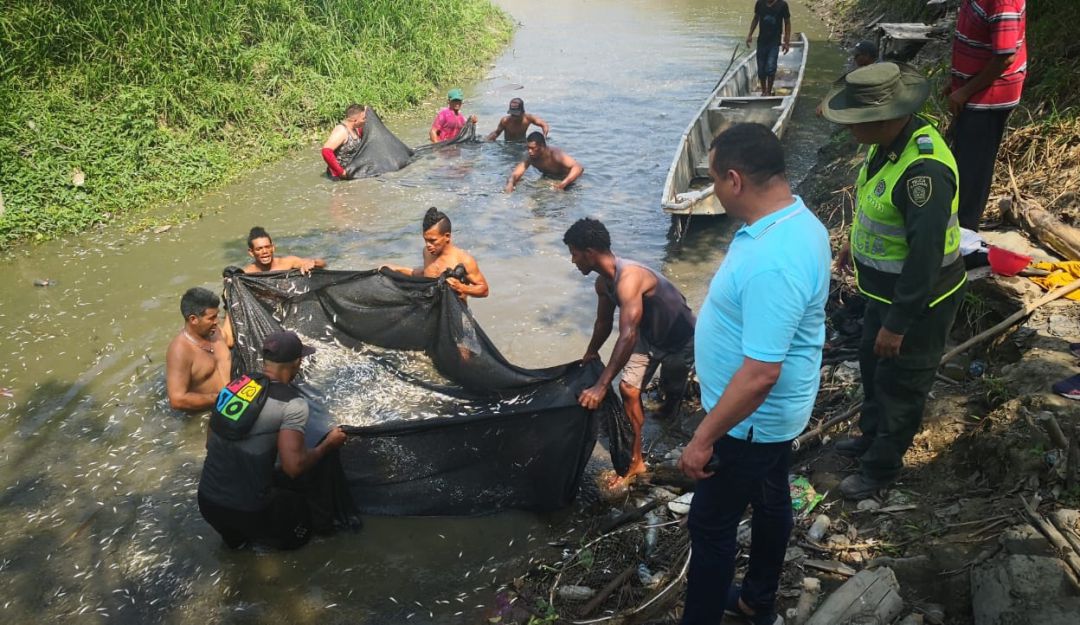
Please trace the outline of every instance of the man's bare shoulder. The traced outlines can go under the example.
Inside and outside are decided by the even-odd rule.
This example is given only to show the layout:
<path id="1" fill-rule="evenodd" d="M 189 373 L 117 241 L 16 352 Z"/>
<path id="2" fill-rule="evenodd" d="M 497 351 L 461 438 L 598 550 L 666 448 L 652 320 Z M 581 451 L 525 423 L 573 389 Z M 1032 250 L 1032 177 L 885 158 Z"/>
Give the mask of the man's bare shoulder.
<path id="1" fill-rule="evenodd" d="M 257 265 L 253 263 L 243 266 L 242 271 L 247 274 L 257 273 L 261 271 Z"/>
<path id="2" fill-rule="evenodd" d="M 181 332 L 174 337 L 169 343 L 166 354 L 166 364 L 183 365 L 193 363 L 193 354 L 192 350 L 193 346 L 186 339 Z"/>
<path id="3" fill-rule="evenodd" d="M 652 289 L 655 285 L 657 281 L 652 271 L 646 267 L 639 265 L 627 263 L 623 266 L 618 280 L 617 289 L 620 295 L 625 294 L 629 296 L 636 294 L 640 295 Z"/>

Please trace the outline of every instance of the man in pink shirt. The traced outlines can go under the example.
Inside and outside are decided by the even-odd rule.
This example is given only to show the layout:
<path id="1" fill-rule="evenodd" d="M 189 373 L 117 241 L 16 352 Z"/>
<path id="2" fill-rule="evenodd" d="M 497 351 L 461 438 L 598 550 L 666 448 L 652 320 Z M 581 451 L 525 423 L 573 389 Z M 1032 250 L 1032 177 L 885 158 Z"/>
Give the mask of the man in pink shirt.
<path id="1" fill-rule="evenodd" d="M 429 132 L 429 137 L 432 143 L 454 139 L 465 125 L 466 119 L 460 112 L 463 102 L 463 93 L 461 89 L 455 88 L 448 93 L 448 106 L 442 109 L 436 116 Z M 467 120 L 473 123 L 477 123 L 477 118 L 474 114 Z"/>

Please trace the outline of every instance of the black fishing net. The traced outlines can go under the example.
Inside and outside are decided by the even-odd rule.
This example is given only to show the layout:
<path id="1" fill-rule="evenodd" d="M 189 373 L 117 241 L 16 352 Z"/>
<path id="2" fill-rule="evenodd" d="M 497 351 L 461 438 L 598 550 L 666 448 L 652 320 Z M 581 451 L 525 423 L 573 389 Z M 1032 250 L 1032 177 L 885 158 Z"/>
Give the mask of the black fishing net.
<path id="1" fill-rule="evenodd" d="M 478 141 L 475 124 L 468 120 L 456 137 L 445 141 L 409 148 L 384 125 L 376 112 L 369 107 L 360 147 L 349 162 L 342 164 L 348 178 L 363 178 L 400 170 L 410 163 L 416 156 L 444 146 Z"/>
<path id="2" fill-rule="evenodd" d="M 576 495 L 584 468 L 596 441 L 598 427 L 605 428 L 615 469 L 623 475 L 629 466 L 632 431 L 615 392 L 609 393 L 602 408 L 590 413 L 577 405 L 578 392 L 594 383 L 602 369 L 598 362 L 572 363 L 544 369 L 524 369 L 506 361 L 444 279 L 415 278 L 388 271 L 316 271 L 306 278 L 295 271 L 246 274 L 231 266 L 224 271 L 226 304 L 236 338 L 233 361 L 235 371 L 259 371 L 262 337 L 283 328 L 295 331 L 319 349 L 305 363 L 300 386 L 316 408 L 346 429 L 349 439 L 340 456 L 354 498 L 362 513 L 389 515 L 457 515 L 482 513 L 504 508 L 550 511 L 567 505 Z"/>

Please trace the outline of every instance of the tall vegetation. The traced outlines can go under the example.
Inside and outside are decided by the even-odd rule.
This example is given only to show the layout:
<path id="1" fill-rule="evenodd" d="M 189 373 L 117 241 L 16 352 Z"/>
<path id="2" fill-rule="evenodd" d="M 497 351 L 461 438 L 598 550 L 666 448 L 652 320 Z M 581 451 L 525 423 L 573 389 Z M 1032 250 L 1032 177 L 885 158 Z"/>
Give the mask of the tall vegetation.
<path id="1" fill-rule="evenodd" d="M 486 0 L 82 0 L 5 0 L 0 27 L 0 248 L 14 239 L 39 239 L 79 230 L 153 203 L 181 197 L 223 181 L 311 140 L 312 132 L 339 118 L 348 102 L 363 102 L 385 111 L 415 105 L 437 87 L 475 71 L 506 42 L 512 25 L 506 16 Z"/>

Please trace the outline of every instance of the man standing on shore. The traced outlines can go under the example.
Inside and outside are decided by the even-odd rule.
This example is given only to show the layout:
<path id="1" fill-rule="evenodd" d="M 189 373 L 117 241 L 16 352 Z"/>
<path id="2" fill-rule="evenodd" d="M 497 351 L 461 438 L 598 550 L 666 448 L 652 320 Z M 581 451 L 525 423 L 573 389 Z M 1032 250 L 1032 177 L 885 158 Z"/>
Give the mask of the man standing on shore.
<path id="1" fill-rule="evenodd" d="M 842 494 L 849 499 L 863 499 L 894 482 L 903 466 L 903 458 L 921 424 L 926 401 L 952 324 L 965 292 L 966 274 L 959 250 L 960 230 L 958 222 L 957 165 L 944 140 L 932 125 L 915 114 L 929 95 L 929 85 L 922 75 L 892 63 L 877 63 L 852 71 L 826 95 L 822 108 L 825 119 L 846 126 L 858 143 L 871 146 L 857 178 L 857 199 L 850 240 L 838 253 L 837 264 L 843 271 L 853 258 L 858 288 L 867 298 L 859 356 L 864 397 L 859 426 L 863 435 L 836 443 L 836 453 L 860 458 L 860 471 L 839 483 Z"/>
<path id="2" fill-rule="evenodd" d="M 486 137 L 488 141 L 495 141 L 501 133 L 505 132 L 505 141 L 510 142 L 521 141 L 525 139 L 529 126 L 535 125 L 540 127 L 545 137 L 549 134 L 549 127 L 545 121 L 539 117 L 525 112 L 523 100 L 519 98 L 514 98 L 509 102 L 508 114 L 501 119 L 496 129 Z"/>
<path id="3" fill-rule="evenodd" d="M 709 153 L 709 171 L 716 195 L 731 216 L 746 223 L 737 232 L 702 304 L 695 337 L 697 368 L 706 416 L 683 451 L 678 465 L 688 477 L 698 480 L 688 519 L 692 549 L 682 625 L 714 625 L 721 622 L 726 609 L 757 625 L 783 624 L 775 609 L 775 598 L 793 521 L 788 479 L 792 442 L 809 421 L 819 386 L 821 355 L 825 337 L 825 304 L 828 296 L 830 252 L 827 229 L 789 188 L 780 140 L 761 124 L 736 124 L 715 137 Z M 752 507 L 752 543 L 749 569 L 741 585 L 733 585 L 737 527 L 747 507 Z"/>
<path id="4" fill-rule="evenodd" d="M 612 332 L 615 308 L 620 310 L 618 338 L 609 361 L 595 384 L 579 393 L 579 404 L 590 411 L 598 408 L 606 395 L 615 376 L 621 371 L 620 391 L 624 407 L 634 432 L 631 466 L 622 481 L 627 482 L 647 470 L 642 453 L 642 432 L 644 413 L 641 394 L 655 370 L 660 367 L 660 383 L 664 396 L 664 405 L 657 417 L 662 419 L 672 417 L 681 405 L 693 359 L 695 318 L 682 293 L 662 275 L 637 262 L 616 257 L 611 250 L 610 234 L 599 220 L 585 218 L 577 221 L 565 232 L 563 240 L 571 253 L 571 260 L 584 276 L 596 272 L 595 290 L 598 299 L 597 312 L 592 336 L 582 360 L 598 359 L 600 349 Z"/>
<path id="5" fill-rule="evenodd" d="M 991 188 L 997 154 L 1010 113 L 1019 103 L 1027 67 L 1025 35 L 1026 21 L 1026 0 L 962 0 L 958 13 L 952 51 L 951 82 L 946 88 L 949 109 L 954 117 L 951 142 L 959 177 L 959 225 L 977 232 Z"/>
<path id="6" fill-rule="evenodd" d="M 515 167 L 504 191 L 511 194 L 530 166 L 535 167 L 545 176 L 563 179 L 555 185 L 555 189 L 564 190 L 582 175 L 584 169 L 575 159 L 560 149 L 548 147 L 544 135 L 535 131 L 528 135 L 527 144 L 527 158 Z"/>
<path id="7" fill-rule="evenodd" d="M 219 392 L 230 380 L 231 356 L 226 341 L 217 324 L 220 300 L 213 292 L 201 287 L 193 287 L 183 294 L 180 306 L 185 322 L 184 328 L 170 343 L 166 356 L 166 388 L 171 408 L 195 413 L 207 410 L 214 406 Z"/>
<path id="8" fill-rule="evenodd" d="M 785 54 L 789 51 L 791 31 L 790 10 L 786 0 L 755 0 L 754 14 L 746 40 L 747 47 L 751 45 L 754 31 L 760 25 L 756 56 L 759 82 L 763 96 L 773 96 L 773 82 L 777 68 L 778 56 L 781 51 Z M 783 42 L 781 46 L 781 31 L 783 35 Z"/>

